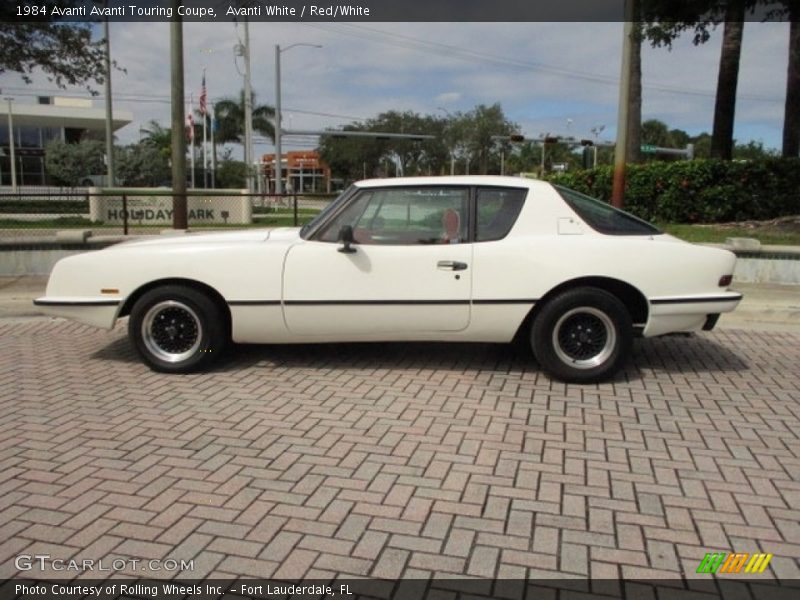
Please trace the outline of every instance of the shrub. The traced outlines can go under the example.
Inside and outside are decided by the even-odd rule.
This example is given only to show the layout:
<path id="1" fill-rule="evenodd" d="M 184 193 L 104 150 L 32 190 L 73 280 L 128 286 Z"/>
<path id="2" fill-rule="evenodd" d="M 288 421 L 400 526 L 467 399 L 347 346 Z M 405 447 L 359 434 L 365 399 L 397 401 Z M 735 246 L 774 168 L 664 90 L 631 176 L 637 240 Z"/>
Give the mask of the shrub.
<path id="1" fill-rule="evenodd" d="M 709 223 L 748 220 L 761 220 L 800 213 L 800 159 L 768 158 L 752 161 L 699 160 L 676 162 L 654 162 L 638 165 L 629 165 L 627 171 L 625 210 L 650 221 L 690 223 Z M 613 166 L 605 166 L 592 170 L 549 175 L 548 180 L 610 202 L 612 184 Z"/>

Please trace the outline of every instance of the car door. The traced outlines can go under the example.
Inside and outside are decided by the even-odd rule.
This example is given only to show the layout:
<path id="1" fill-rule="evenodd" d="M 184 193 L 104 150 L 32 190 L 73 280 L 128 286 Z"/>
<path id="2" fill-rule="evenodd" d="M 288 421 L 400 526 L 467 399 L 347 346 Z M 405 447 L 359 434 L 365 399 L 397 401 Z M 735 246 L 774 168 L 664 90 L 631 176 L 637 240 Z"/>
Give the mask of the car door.
<path id="1" fill-rule="evenodd" d="M 302 240 L 289 249 L 285 261 L 283 280 L 283 308 L 287 327 L 293 334 L 346 339 L 406 338 L 418 334 L 464 330 L 470 323 L 472 244 L 468 243 L 469 188 L 453 186 L 394 186 L 385 188 L 366 188 L 356 193 L 344 207 L 307 240 Z M 351 226 L 354 241 L 348 253 L 338 240 L 341 228 Z"/>

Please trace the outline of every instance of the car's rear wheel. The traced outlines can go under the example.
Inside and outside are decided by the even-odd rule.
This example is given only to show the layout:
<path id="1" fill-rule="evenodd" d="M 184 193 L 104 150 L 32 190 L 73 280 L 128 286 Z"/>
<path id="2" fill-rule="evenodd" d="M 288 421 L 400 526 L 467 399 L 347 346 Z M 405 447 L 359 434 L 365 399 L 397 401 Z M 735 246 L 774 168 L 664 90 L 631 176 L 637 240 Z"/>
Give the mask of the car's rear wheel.
<path id="1" fill-rule="evenodd" d="M 601 289 L 584 287 L 566 291 L 549 300 L 535 318 L 531 328 L 531 344 L 536 358 L 545 371 L 556 378 L 567 382 L 586 383 L 602 381 L 614 375 L 620 368 L 629 355 L 632 342 L 632 324 L 630 315 L 624 304 L 615 296 Z"/>
<path id="2" fill-rule="evenodd" d="M 208 296 L 197 290 L 184 286 L 168 285 L 145 292 L 134 304 L 129 322 L 129 335 L 139 355 L 153 369 L 161 372 L 180 373 L 202 370 L 211 365 L 219 356 L 227 344 L 228 336 L 226 322 L 219 308 Z"/>

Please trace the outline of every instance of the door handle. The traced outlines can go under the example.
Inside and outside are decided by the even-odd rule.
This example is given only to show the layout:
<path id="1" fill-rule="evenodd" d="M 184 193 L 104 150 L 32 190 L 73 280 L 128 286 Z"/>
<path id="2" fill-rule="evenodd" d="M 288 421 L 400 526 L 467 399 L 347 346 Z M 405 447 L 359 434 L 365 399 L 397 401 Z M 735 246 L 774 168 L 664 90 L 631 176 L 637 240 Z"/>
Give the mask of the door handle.
<path id="1" fill-rule="evenodd" d="M 459 271 L 466 270 L 468 266 L 467 263 L 456 261 L 438 261 L 437 268 L 446 270 Z"/>

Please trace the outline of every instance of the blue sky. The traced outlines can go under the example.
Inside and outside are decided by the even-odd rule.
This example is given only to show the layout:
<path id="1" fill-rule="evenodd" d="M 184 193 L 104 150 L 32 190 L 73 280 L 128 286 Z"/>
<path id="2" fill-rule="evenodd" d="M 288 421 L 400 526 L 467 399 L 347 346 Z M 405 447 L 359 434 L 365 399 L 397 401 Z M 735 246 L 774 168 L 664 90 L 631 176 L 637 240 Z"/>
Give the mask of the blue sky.
<path id="1" fill-rule="evenodd" d="M 605 125 L 601 138 L 614 139 L 622 32 L 621 23 L 378 23 L 374 24 L 314 23 L 252 23 L 250 29 L 254 89 L 260 102 L 274 103 L 274 44 L 284 46 L 300 42 L 323 45 L 321 49 L 297 47 L 282 55 L 282 96 L 287 128 L 316 129 L 341 126 L 355 118 L 369 118 L 387 109 L 412 110 L 428 115 L 469 109 L 478 104 L 500 102 L 508 116 L 530 137 L 546 133 L 590 137 L 590 128 Z M 643 48 L 643 119 L 656 118 L 694 134 L 711 129 L 722 29 L 713 33 L 710 43 L 694 48 L 688 35 L 671 50 Z M 111 23 L 112 55 L 128 71 L 113 74 L 114 105 L 134 112 L 134 122 L 117 133 L 121 143 L 136 141 L 140 128 L 153 118 L 168 126 L 169 112 L 169 25 L 165 23 Z M 774 148 L 780 147 L 788 44 L 788 23 L 746 23 L 744 34 L 735 137 L 743 141 L 754 139 Z M 243 30 L 230 23 L 184 24 L 186 91 L 198 96 L 204 66 L 211 99 L 237 94 L 242 85 L 242 60 L 235 61 L 233 47 Z M 15 74 L 0 76 L 0 85 L 22 101 L 21 87 L 33 96 L 55 87 L 39 76 L 33 86 L 25 86 Z M 288 147 L 313 147 L 314 140 L 286 140 Z M 257 140 L 257 154 L 273 150 L 268 140 Z"/>

